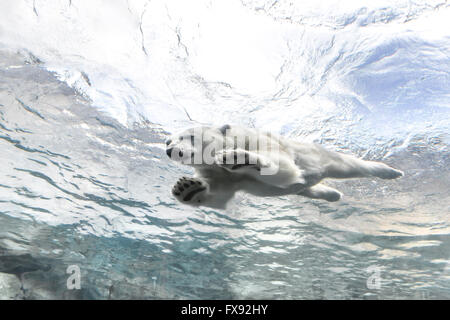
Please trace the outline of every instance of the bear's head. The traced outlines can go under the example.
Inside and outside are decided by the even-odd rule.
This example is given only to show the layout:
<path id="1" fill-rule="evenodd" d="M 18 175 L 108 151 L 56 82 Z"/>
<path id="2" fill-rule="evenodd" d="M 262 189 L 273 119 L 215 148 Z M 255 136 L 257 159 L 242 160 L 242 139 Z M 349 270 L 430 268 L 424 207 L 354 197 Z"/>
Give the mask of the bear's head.
<path id="1" fill-rule="evenodd" d="M 216 152 L 223 149 L 224 147 L 226 136 L 225 137 L 226 131 L 230 128 L 229 124 L 221 127 L 196 127 L 181 132 L 181 133 L 172 135 L 166 142 L 166 154 L 173 160 L 187 165 L 198 166 L 212 165 L 214 162 L 214 157 Z"/>

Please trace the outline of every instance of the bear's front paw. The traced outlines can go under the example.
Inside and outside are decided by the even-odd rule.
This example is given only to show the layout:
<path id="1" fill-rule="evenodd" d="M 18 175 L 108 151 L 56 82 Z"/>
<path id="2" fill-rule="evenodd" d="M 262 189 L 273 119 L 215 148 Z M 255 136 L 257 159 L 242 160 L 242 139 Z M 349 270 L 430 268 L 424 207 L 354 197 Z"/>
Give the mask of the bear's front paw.
<path id="1" fill-rule="evenodd" d="M 259 171 L 263 168 L 270 166 L 263 158 L 254 153 L 243 150 L 224 150 L 219 152 L 215 156 L 215 162 L 217 165 L 230 171 L 236 171 L 240 169 L 246 168 L 250 168 Z"/>
<path id="2" fill-rule="evenodd" d="M 208 191 L 208 184 L 200 179 L 188 177 L 181 177 L 177 182 L 172 189 L 172 194 L 181 202 L 191 204 L 199 204 L 203 202 Z"/>

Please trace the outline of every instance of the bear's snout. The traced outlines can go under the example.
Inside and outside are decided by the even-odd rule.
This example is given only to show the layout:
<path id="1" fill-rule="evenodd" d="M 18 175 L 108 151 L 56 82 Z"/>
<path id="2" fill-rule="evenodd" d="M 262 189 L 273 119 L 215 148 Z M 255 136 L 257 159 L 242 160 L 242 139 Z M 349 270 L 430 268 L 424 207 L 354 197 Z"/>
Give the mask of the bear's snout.
<path id="1" fill-rule="evenodd" d="M 167 150 L 166 148 L 166 153 L 168 156 L 168 157 L 172 158 L 172 153 L 173 155 L 174 148 L 168 148 Z M 183 157 L 183 151 L 182 151 L 178 149 L 177 149 L 174 151 L 178 153 L 178 157 L 181 158 Z"/>

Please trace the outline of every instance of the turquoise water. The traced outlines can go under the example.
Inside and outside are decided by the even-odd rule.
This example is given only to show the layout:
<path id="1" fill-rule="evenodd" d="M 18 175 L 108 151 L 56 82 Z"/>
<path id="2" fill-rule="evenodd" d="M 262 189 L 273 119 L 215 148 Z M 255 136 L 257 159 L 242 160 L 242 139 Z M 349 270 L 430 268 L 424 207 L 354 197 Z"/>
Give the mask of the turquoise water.
<path id="1" fill-rule="evenodd" d="M 0 298 L 5 299 L 168 299 L 417 299 L 450 298 L 450 36 L 450 4 L 444 0 L 416 1 L 301 1 L 231 0 L 223 1 L 143 0 L 39 1 L 0 1 Z M 189 168 L 170 161 L 165 154 L 165 138 L 178 130 L 199 125 L 222 125 L 226 122 L 275 132 L 299 141 L 316 142 L 337 151 L 384 162 L 405 172 L 405 177 L 394 181 L 367 179 L 325 182 L 345 194 L 340 202 L 330 203 L 293 196 L 260 198 L 239 192 L 226 210 L 196 209 L 179 204 L 169 191 L 180 176 L 193 174 Z M 74 279 L 70 270 L 81 271 Z"/>
<path id="2" fill-rule="evenodd" d="M 195 209 L 181 205 L 170 195 L 171 186 L 179 176 L 192 173 L 186 168 L 169 161 L 164 154 L 163 142 L 168 132 L 153 123 L 139 123 L 126 127 L 92 107 L 87 100 L 38 64 L 30 63 L 20 55 L 3 52 L 0 70 L 0 164 L 0 280 L 0 295 L 4 298 L 164 299 L 168 298 L 221 299 L 359 299 L 450 298 L 450 268 L 449 171 L 448 142 L 442 140 L 446 135 L 413 137 L 403 151 L 387 158 L 386 162 L 405 171 L 405 178 L 396 181 L 362 180 L 329 183 L 344 192 L 346 198 L 338 203 L 327 203 L 294 196 L 266 199 L 239 194 L 227 210 Z M 81 271 L 81 290 L 67 290 L 67 266 L 78 265 Z M 368 271 L 369 266 L 379 269 L 380 287 L 369 289 L 367 282 L 373 271 Z"/>

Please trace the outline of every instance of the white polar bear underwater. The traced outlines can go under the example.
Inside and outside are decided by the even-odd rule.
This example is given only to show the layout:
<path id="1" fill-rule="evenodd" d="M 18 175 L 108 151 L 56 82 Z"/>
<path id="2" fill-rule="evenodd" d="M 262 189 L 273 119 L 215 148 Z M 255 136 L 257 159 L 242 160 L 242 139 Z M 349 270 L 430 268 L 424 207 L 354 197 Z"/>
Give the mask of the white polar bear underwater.
<path id="1" fill-rule="evenodd" d="M 315 199 L 323 199 L 329 201 L 338 201 L 343 194 L 336 190 L 320 183 L 324 178 L 351 178 L 375 176 L 384 179 L 393 179 L 403 176 L 403 172 L 390 167 L 380 162 L 362 160 L 352 156 L 330 151 L 318 145 L 310 143 L 302 143 L 282 137 L 252 129 L 235 126 L 225 125 L 221 127 L 198 127 L 189 129 L 168 139 L 166 153 L 171 159 L 193 167 L 195 171 L 194 177 L 181 177 L 173 188 L 172 193 L 179 201 L 185 204 L 215 208 L 225 208 L 227 203 L 239 189 L 254 195 L 263 196 L 299 195 Z"/>

